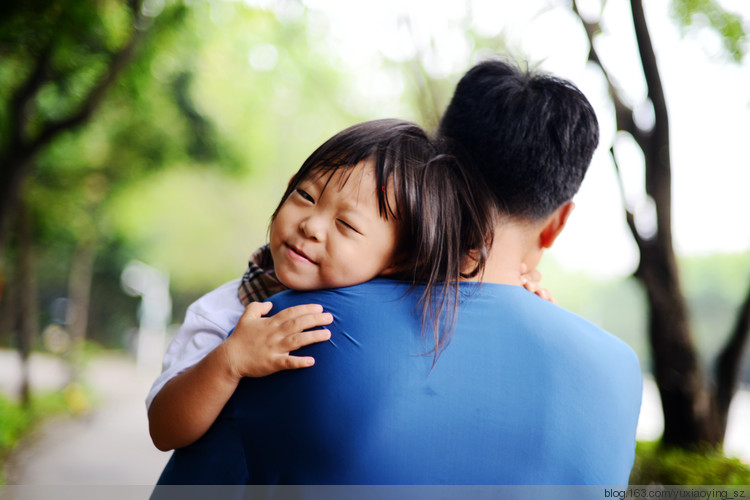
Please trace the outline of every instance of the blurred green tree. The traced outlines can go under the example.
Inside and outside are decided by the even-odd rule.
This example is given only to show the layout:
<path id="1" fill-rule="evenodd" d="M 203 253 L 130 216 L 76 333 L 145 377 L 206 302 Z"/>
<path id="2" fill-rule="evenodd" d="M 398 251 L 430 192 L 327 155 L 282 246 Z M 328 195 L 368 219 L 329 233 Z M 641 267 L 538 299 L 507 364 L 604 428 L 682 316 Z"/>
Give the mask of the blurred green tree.
<path id="1" fill-rule="evenodd" d="M 153 22 L 153 16 L 138 0 L 128 3 L 109 1 L 95 3 L 40 1 L 5 4 L 0 13 L 0 52 L 3 56 L 0 65 L 0 152 L 0 297 L 4 299 L 3 322 L 6 327 L 18 326 L 21 359 L 26 362 L 36 326 L 36 299 L 33 244 L 34 208 L 24 196 L 25 181 L 34 170 L 39 154 L 58 138 L 86 123 L 103 101 L 107 93 L 135 54 Z M 83 272 L 72 282 L 79 295 L 87 283 L 86 267 L 93 254 L 90 243 L 84 243 L 78 253 L 77 268 Z M 8 267 L 16 269 L 9 287 L 13 292 L 6 294 L 4 266 L 7 255 L 11 260 Z M 6 245 L 10 227 L 15 229 L 17 240 L 10 249 Z M 28 400 L 28 384 L 24 383 L 22 389 L 24 401 Z M 90 235 L 82 235 L 81 241 L 90 242 Z"/>
<path id="2" fill-rule="evenodd" d="M 70 1 L 30 3 L 11 7 L 3 19 L 1 49 L 6 56 L 0 64 L 3 91 L 0 106 L 4 140 L 0 147 L 3 169 L 3 225 L 0 231 L 0 293 L 2 304 L 1 333 L 15 330 L 22 358 L 25 362 L 38 328 L 38 282 L 44 289 L 55 288 L 66 299 L 67 310 L 56 319 L 65 323 L 72 342 L 72 357 L 79 353 L 88 328 L 96 258 L 103 248 L 129 247 L 128 235 L 120 234 L 111 222 L 106 208 L 112 196 L 143 177 L 177 163 L 236 166 L 237 161 L 222 147 L 211 122 L 195 109 L 189 86 L 192 68 L 191 49 L 201 42 L 195 33 L 184 29 L 188 9 L 180 3 L 134 2 L 107 1 L 96 3 Z M 172 65 L 153 78 L 155 62 L 164 50 L 172 54 Z M 107 260 L 105 264 L 120 268 L 123 262 Z M 4 267 L 17 271 L 4 278 Z M 109 286 L 110 303 L 118 299 Z M 45 272 L 37 279 L 35 270 L 40 266 Z"/>
<path id="3" fill-rule="evenodd" d="M 268 217 L 277 199 L 266 196 L 261 185 L 249 196 L 243 192 L 248 172 L 269 174 L 281 194 L 284 183 L 309 151 L 333 131 L 351 123 L 357 114 L 348 110 L 344 80 L 335 60 L 321 50 L 323 35 L 309 34 L 307 12 L 300 5 L 285 15 L 237 3 L 203 1 L 184 3 L 106 1 L 95 3 L 71 0 L 66 3 L 40 2 L 4 7 L 0 30 L 0 122 L 4 226 L 0 238 L 0 333 L 16 332 L 23 359 L 27 358 L 40 319 L 63 321 L 77 344 L 96 321 L 96 331 L 117 329 L 121 337 L 127 321 L 113 303 L 123 303 L 135 317 L 134 302 L 119 291 L 119 272 L 128 258 L 154 257 L 156 264 L 175 274 L 183 291 L 189 275 L 204 271 L 202 283 L 189 282 L 201 292 L 219 280 L 194 251 L 194 243 L 220 245 L 202 233 L 189 238 L 174 238 L 174 233 L 204 225 L 211 230 L 224 226 L 223 214 L 240 211 L 236 218 Z M 257 198 L 264 212 L 248 215 L 236 202 L 238 197 Z M 60 297 L 67 297 L 67 311 L 48 313 L 49 305 Z M 164 207 L 182 216 L 175 228 L 159 209 Z M 239 273 L 252 248 L 242 246 L 235 267 Z M 155 185 L 161 189 L 150 198 L 142 196 Z M 186 178 L 191 184 L 164 184 Z M 41 294 L 45 308 L 37 306 Z M 219 191 L 207 195 L 206 187 Z"/>
<path id="4" fill-rule="evenodd" d="M 3 224 L 0 234 L 0 243 L 4 240 L 6 219 L 21 198 L 22 183 L 32 170 L 35 156 L 61 134 L 84 124 L 98 107 L 122 71 L 132 59 L 152 20 L 142 8 L 142 2 L 136 1 L 129 4 L 113 1 L 91 4 L 78 2 L 38 1 L 5 4 L 0 19 L 0 49 L 4 57 L 0 74 L 2 101 L 0 128 L 3 138 L 0 160 L 3 166 L 0 176 L 0 220 Z"/>

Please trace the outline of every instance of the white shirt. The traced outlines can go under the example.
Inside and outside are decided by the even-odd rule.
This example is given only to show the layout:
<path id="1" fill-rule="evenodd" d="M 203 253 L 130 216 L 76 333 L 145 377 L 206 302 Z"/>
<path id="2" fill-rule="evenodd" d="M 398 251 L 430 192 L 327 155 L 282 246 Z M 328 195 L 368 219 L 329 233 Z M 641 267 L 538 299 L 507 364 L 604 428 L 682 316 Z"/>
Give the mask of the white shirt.
<path id="1" fill-rule="evenodd" d="M 155 396 L 169 380 L 193 366 L 224 341 L 235 327 L 245 308 L 239 300 L 237 292 L 241 280 L 237 279 L 225 284 L 203 296 L 189 306 L 183 323 L 168 347 L 163 359 L 162 372 L 153 384 L 146 398 L 146 404 L 149 409 Z"/>

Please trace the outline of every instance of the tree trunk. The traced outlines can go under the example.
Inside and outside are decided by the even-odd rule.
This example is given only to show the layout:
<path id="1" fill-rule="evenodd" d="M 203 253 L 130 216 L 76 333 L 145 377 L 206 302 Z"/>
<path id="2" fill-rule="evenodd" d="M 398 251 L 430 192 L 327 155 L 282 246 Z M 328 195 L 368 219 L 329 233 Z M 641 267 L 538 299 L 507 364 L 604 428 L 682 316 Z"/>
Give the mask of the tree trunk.
<path id="1" fill-rule="evenodd" d="M 687 448 L 703 445 L 720 446 L 724 437 L 729 404 L 736 389 L 741 354 L 750 328 L 750 291 L 742 307 L 733 333 L 718 360 L 715 390 L 708 391 L 691 335 L 687 306 L 681 289 L 671 233 L 671 168 L 668 112 L 658 67 L 643 9 L 642 0 L 630 0 L 631 12 L 641 62 L 650 100 L 654 109 L 654 125 L 649 131 L 638 128 L 633 118 L 633 109 L 625 104 L 595 49 L 594 40 L 601 28 L 598 23 L 588 22 L 581 17 L 574 1 L 573 9 L 583 23 L 590 43 L 589 59 L 600 66 L 608 81 L 616 115 L 617 129 L 629 133 L 643 151 L 647 195 L 654 201 L 657 224 L 655 235 L 641 235 L 636 227 L 634 214 L 626 207 L 627 222 L 640 251 L 640 262 L 635 275 L 646 289 L 648 300 L 648 332 L 653 358 L 653 372 L 661 395 L 664 418 L 663 445 Z M 620 171 L 613 153 L 614 166 Z"/>
<path id="2" fill-rule="evenodd" d="M 20 266 L 15 258 L 17 254 L 13 253 L 10 257 L 10 265 L 13 272 L 9 275 L 4 294 L 0 303 L 0 336 L 4 337 L 7 336 L 16 345 L 21 363 L 19 395 L 22 401 L 26 399 L 25 394 L 28 387 L 28 371 L 26 368 L 26 361 L 28 357 L 25 353 L 20 342 L 22 336 L 20 332 L 20 301 L 19 294 Z"/>
<path id="3" fill-rule="evenodd" d="M 653 128 L 647 133 L 636 133 L 636 139 L 644 152 L 646 175 L 646 192 L 655 202 L 657 214 L 657 233 L 652 240 L 637 239 L 642 258 L 636 275 L 645 285 L 649 299 L 649 333 L 654 359 L 655 378 L 661 394 L 664 417 L 664 434 L 661 441 L 667 446 L 689 447 L 706 444 L 713 446 L 721 446 L 724 432 L 717 424 L 712 395 L 707 391 L 699 365 L 694 344 L 691 337 L 687 308 L 680 284 L 672 241 L 671 204 L 671 163 L 668 112 L 655 54 L 652 45 L 641 0 L 631 0 L 631 9 L 638 48 L 648 89 L 648 96 L 654 107 L 655 120 Z"/>
<path id="4" fill-rule="evenodd" d="M 73 381 L 78 381 L 81 373 L 84 342 L 86 338 L 93 271 L 93 267 L 95 259 L 95 246 L 89 241 L 80 241 L 74 253 L 69 277 L 67 319 L 68 330 L 71 340 L 71 376 Z"/>
<path id="5" fill-rule="evenodd" d="M 0 266 L 0 278 L 1 282 L 0 287 L 2 291 L 0 294 L 0 341 L 5 341 L 5 337 L 9 335 L 15 329 L 16 321 L 16 313 L 18 309 L 15 291 L 17 288 L 14 283 L 15 279 L 14 273 L 8 273 L 5 269 L 14 269 L 18 268 L 8 263 L 13 257 L 4 252 Z"/>
<path id="6" fill-rule="evenodd" d="M 15 334 L 21 363 L 21 372 L 19 392 L 20 400 L 24 406 L 29 406 L 31 392 L 30 383 L 29 360 L 35 339 L 38 335 L 38 299 L 36 279 L 34 268 L 33 235 L 31 218 L 27 206 L 22 206 L 17 215 L 16 224 L 18 239 L 18 246 L 15 261 L 14 293 L 10 294 L 10 301 L 6 305 L 11 315 L 8 322 Z"/>
<path id="7" fill-rule="evenodd" d="M 739 309 L 734 327 L 726 344 L 717 358 L 715 368 L 716 385 L 712 400 L 712 414 L 715 431 L 720 437 L 720 441 L 723 442 L 725 434 L 729 410 L 731 401 L 737 390 L 743 352 L 750 334 L 750 288 Z"/>
<path id="8" fill-rule="evenodd" d="M 5 248 L 5 242 L 12 219 L 21 204 L 20 193 L 23 181 L 31 171 L 33 152 L 27 151 L 19 144 L 11 144 L 11 149 L 4 157 L 0 158 L 0 163 L 3 167 L 0 171 L 0 213 L 0 249 Z"/>
<path id="9" fill-rule="evenodd" d="M 707 426 L 710 416 L 710 400 L 705 389 L 694 346 L 691 338 L 685 301 L 680 289 L 674 255 L 664 251 L 656 242 L 647 242 L 641 249 L 641 262 L 635 276 L 644 284 L 647 292 L 649 319 L 648 330 L 653 360 L 653 372 L 660 393 L 664 418 L 664 433 L 661 442 L 667 446 L 677 446 L 685 448 L 704 442 L 713 445 L 720 445 L 720 438 Z"/>

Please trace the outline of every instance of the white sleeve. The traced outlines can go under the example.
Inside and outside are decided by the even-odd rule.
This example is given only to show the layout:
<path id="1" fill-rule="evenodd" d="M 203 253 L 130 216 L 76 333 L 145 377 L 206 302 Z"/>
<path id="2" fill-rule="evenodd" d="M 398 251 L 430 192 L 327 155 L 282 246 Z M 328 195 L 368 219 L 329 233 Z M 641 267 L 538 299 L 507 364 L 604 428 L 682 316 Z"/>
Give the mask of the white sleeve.
<path id="1" fill-rule="evenodd" d="M 226 339 L 230 332 L 236 325 L 245 308 L 239 300 L 237 293 L 240 280 L 235 280 L 225 284 L 200 298 L 189 306 L 183 323 L 168 347 L 163 360 L 162 371 L 153 384 L 146 398 L 146 405 L 148 409 L 156 395 L 168 381 L 197 363 Z"/>

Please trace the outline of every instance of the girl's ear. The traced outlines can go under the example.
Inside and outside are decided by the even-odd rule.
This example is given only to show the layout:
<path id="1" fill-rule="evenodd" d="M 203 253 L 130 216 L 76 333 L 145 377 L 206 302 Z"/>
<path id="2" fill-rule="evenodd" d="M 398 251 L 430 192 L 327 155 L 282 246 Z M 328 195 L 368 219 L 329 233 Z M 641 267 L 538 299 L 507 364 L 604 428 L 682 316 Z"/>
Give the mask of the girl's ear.
<path id="1" fill-rule="evenodd" d="M 403 270 L 405 266 L 397 264 L 393 264 L 393 265 L 387 267 L 383 270 L 381 271 L 380 276 L 388 276 L 392 275 L 397 274 Z"/>
<path id="2" fill-rule="evenodd" d="M 390 276 L 401 273 L 407 270 L 407 266 L 406 259 L 403 258 L 402 255 L 395 255 L 390 265 L 384 269 L 380 272 L 379 276 Z"/>

